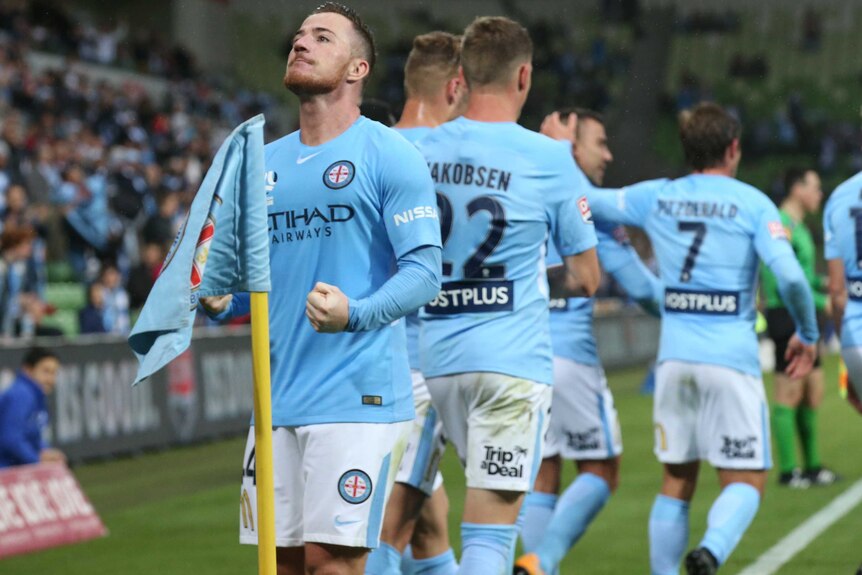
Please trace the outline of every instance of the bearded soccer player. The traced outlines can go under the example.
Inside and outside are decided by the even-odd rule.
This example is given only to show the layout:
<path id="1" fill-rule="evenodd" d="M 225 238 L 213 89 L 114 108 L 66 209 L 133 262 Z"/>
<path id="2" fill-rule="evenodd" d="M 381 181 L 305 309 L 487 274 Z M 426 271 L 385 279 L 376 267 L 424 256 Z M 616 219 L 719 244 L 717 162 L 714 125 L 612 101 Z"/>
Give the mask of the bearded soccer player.
<path id="1" fill-rule="evenodd" d="M 377 548 L 383 513 L 401 451 L 414 413 L 403 322 L 395 321 L 427 302 L 439 289 L 440 249 L 439 225 L 428 168 L 419 152 L 395 132 L 360 115 L 358 108 L 364 84 L 375 62 L 374 39 L 355 11 L 335 3 L 325 3 L 306 18 L 294 36 L 283 83 L 300 100 L 299 130 L 266 146 L 271 271 L 274 278 L 270 312 L 276 535 L 279 574 L 319 573 L 361 575 L 369 548 Z M 254 482 L 254 435 L 251 431 L 245 452 L 240 541 L 250 544 L 257 543 Z M 239 294 L 205 301 L 209 311 L 224 317 L 248 311 L 248 296 Z"/>
<path id="2" fill-rule="evenodd" d="M 526 29 L 505 17 L 478 18 L 465 30 L 460 61 L 470 94 L 465 115 L 438 127 L 417 144 L 427 160 L 437 187 L 444 250 L 443 265 L 444 284 L 439 296 L 420 311 L 422 370 L 446 434 L 466 467 L 467 490 L 462 527 L 462 552 L 459 574 L 496 575 L 511 570 L 516 532 L 515 523 L 525 492 L 529 491 L 540 459 L 551 393 L 552 361 L 548 317 L 549 283 L 545 276 L 544 247 L 549 235 L 564 262 L 548 274 L 554 296 L 591 295 L 598 285 L 599 271 L 595 251 L 596 240 L 585 194 L 589 184 L 575 165 L 567 145 L 522 128 L 516 123 L 530 88 L 532 44 Z"/>
<path id="3" fill-rule="evenodd" d="M 541 464 L 533 490 L 525 499 L 524 519 L 521 534 L 525 554 L 516 562 L 515 574 L 540 575 L 555 573 L 558 565 L 568 551 L 583 534 L 616 489 L 619 479 L 619 459 L 622 452 L 622 438 L 612 395 L 599 359 L 592 327 L 594 299 L 590 298 L 562 298 L 551 301 L 550 325 L 554 356 L 554 381 L 551 417 Z M 633 299 L 640 302 L 653 313 L 657 312 L 661 289 L 659 279 L 648 270 L 629 243 L 623 227 L 605 223 L 596 225 L 599 262 Z M 594 185 L 601 187 L 608 164 L 613 160 L 602 116 L 590 110 L 577 109 L 560 112 L 560 119 L 568 123 L 572 115 L 577 117 L 576 130 L 566 138 L 572 139 L 572 153 L 577 164 Z M 559 498 L 562 459 L 575 461 L 578 471 L 577 478 Z M 561 259 L 549 245 L 548 265 L 558 265 Z"/>
<path id="4" fill-rule="evenodd" d="M 741 155 L 739 122 L 720 106 L 702 103 L 681 117 L 680 138 L 691 175 L 674 180 L 647 181 L 614 192 L 597 190 L 591 197 L 595 219 L 643 227 L 652 241 L 665 289 L 654 402 L 655 453 L 665 467 L 661 492 L 655 500 L 649 522 L 650 556 L 652 575 L 676 575 L 689 541 L 688 508 L 695 491 L 701 459 L 709 461 L 717 470 L 722 491 L 711 507 L 703 540 L 684 558 L 688 574 L 710 575 L 725 563 L 757 513 L 771 463 L 768 409 L 760 371 L 757 337 L 754 329 L 756 276 L 761 261 L 772 270 L 797 329 L 788 343 L 788 376 L 801 378 L 810 372 L 816 355 L 818 332 L 812 293 L 787 238 L 776 207 L 763 193 L 735 179 Z"/>
<path id="5" fill-rule="evenodd" d="M 366 569 L 366 575 L 396 575 L 401 573 L 402 555 L 410 543 L 414 570 L 425 575 L 447 575 L 457 572 L 455 557 L 449 545 L 448 524 L 448 501 L 438 468 L 443 453 L 442 426 L 419 367 L 419 321 L 417 313 L 406 316 L 409 361 L 411 369 L 416 416 L 385 514 L 380 547 L 371 554 Z M 462 114 L 465 102 L 466 88 L 459 72 L 461 38 L 440 30 L 415 37 L 405 68 L 405 90 L 407 97 L 401 118 L 394 128 L 411 142 L 417 142 L 435 127 Z"/>

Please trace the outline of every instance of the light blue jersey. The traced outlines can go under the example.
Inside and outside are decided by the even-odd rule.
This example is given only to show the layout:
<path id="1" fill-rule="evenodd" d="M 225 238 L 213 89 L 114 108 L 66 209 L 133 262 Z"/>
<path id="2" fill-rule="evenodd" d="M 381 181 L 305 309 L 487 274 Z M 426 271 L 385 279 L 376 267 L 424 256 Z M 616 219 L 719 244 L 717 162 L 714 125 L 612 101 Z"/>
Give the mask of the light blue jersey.
<path id="1" fill-rule="evenodd" d="M 420 321 L 418 315 L 418 311 L 405 316 L 408 354 L 409 365 L 412 370 L 420 370 L 419 351 L 419 343 Z M 433 128 L 427 127 L 413 127 L 411 128 L 393 128 L 398 132 L 406 139 L 415 145 L 420 140 L 430 133 Z"/>
<path id="2" fill-rule="evenodd" d="M 597 244 L 585 194 L 589 183 L 572 159 L 569 145 L 555 141 L 512 123 L 486 123 L 460 118 L 438 127 L 417 144 L 425 156 L 436 186 L 443 242 L 443 286 L 437 298 L 422 308 L 422 372 L 428 378 L 468 372 L 495 372 L 547 384 L 552 384 L 552 356 L 548 320 L 548 294 L 544 246 L 549 234 L 559 253 L 568 256 L 588 250 Z"/>
<path id="3" fill-rule="evenodd" d="M 825 256 L 826 260 L 841 259 L 844 263 L 848 299 L 843 318 L 841 337 L 843 348 L 862 346 L 862 171 L 836 188 L 829 198 L 824 209 L 824 230 Z"/>
<path id="4" fill-rule="evenodd" d="M 781 285 L 788 285 L 789 277 L 795 290 L 800 276 L 804 278 L 787 239 L 776 207 L 763 193 L 733 178 L 717 175 L 693 174 L 680 179 L 648 181 L 613 192 L 597 190 L 589 195 L 596 219 L 643 227 L 651 239 L 665 289 L 662 313 L 662 325 L 658 359 L 722 365 L 760 377 L 757 338 L 754 328 L 756 283 L 759 261 L 774 269 L 780 265 L 790 270 L 781 272 Z M 810 290 L 801 288 L 796 291 L 791 305 L 801 338 L 808 343 L 816 341 L 818 336 Z"/>
<path id="5" fill-rule="evenodd" d="M 618 282 L 631 298 L 656 311 L 659 306 L 656 300 L 661 298 L 662 287 L 657 277 L 646 267 L 630 244 L 624 228 L 612 224 L 596 222 L 595 230 L 598 241 L 597 252 L 601 266 Z M 550 303 L 550 325 L 554 356 L 563 357 L 584 365 L 600 365 L 593 328 L 594 298 L 579 298 L 553 298 Z M 562 261 L 553 246 L 549 244 L 547 266 L 560 265 Z"/>
<path id="6" fill-rule="evenodd" d="M 439 227 L 432 183 L 421 154 L 397 133 L 361 116 L 347 131 L 323 145 L 312 147 L 302 144 L 297 131 L 266 146 L 265 153 L 271 268 L 273 289 L 270 298 L 270 328 L 272 360 L 273 425 L 288 426 L 337 422 L 390 422 L 413 419 L 412 385 L 407 361 L 404 322 L 398 321 L 377 330 L 323 334 L 315 332 L 305 315 L 306 296 L 318 281 L 338 286 L 350 299 L 365 298 L 376 292 L 394 274 L 394 261 L 422 246 L 439 246 Z"/>

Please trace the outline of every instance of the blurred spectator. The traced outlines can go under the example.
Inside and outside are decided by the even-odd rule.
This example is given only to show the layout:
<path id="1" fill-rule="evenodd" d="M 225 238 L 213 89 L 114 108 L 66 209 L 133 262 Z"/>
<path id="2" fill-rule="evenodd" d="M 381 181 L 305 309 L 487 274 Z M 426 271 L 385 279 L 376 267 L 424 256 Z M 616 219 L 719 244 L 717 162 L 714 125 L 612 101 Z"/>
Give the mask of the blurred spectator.
<path id="1" fill-rule="evenodd" d="M 79 311 L 79 325 L 80 333 L 84 334 L 103 333 L 107 332 L 105 317 L 104 294 L 104 287 L 98 280 L 89 285 L 87 292 L 87 305 Z"/>
<path id="2" fill-rule="evenodd" d="M 35 234 L 32 228 L 7 226 L 0 235 L 0 336 L 7 337 L 16 336 L 20 330 L 20 324 L 25 314 L 21 295 L 27 293 L 27 262 L 32 253 L 32 245 Z"/>
<path id="3" fill-rule="evenodd" d="M 141 251 L 141 261 L 131 269 L 127 285 L 129 297 L 129 307 L 134 310 L 142 308 L 160 272 L 162 263 L 166 255 L 166 251 L 163 245 L 156 243 L 145 243 Z"/>
<path id="4" fill-rule="evenodd" d="M 44 462 L 61 462 L 66 460 L 62 452 L 49 446 L 44 438 L 49 424 L 50 418 L 47 408 L 46 396 L 52 393 L 55 386 L 60 365 L 58 358 L 51 350 L 35 347 L 26 352 L 19 372 L 9 388 L 0 395 L 0 468 Z"/>
<path id="5" fill-rule="evenodd" d="M 145 243 L 162 245 L 169 244 L 173 241 L 177 231 L 176 224 L 180 206 L 178 193 L 164 190 L 159 197 L 157 212 L 151 216 L 146 222 L 142 230 L 142 238 Z"/>
<path id="6" fill-rule="evenodd" d="M 99 277 L 99 282 L 103 288 L 104 318 L 104 324 L 107 332 L 127 336 L 130 330 L 129 303 L 129 297 L 121 282 L 121 276 L 115 264 L 107 263 L 103 267 Z"/>
<path id="7" fill-rule="evenodd" d="M 802 23 L 802 46 L 804 51 L 811 52 L 817 52 L 820 48 L 822 37 L 822 23 L 820 15 L 813 7 L 809 6 L 804 13 Z"/>

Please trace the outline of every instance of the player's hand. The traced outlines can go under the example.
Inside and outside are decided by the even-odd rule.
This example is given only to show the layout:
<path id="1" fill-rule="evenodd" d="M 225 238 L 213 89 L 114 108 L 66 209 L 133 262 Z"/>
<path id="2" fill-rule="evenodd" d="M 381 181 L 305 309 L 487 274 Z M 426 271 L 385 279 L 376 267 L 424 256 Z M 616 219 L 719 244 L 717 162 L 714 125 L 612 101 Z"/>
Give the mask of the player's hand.
<path id="1" fill-rule="evenodd" d="M 785 374 L 792 379 L 799 379 L 808 375 L 812 368 L 817 355 L 817 348 L 816 344 L 806 344 L 801 341 L 796 333 L 794 334 L 788 343 L 785 358 L 788 362 Z"/>
<path id="2" fill-rule="evenodd" d="M 203 308 L 208 312 L 215 315 L 224 312 L 229 306 L 232 299 L 232 294 L 221 296 L 211 296 L 201 297 L 199 300 Z"/>
<path id="3" fill-rule="evenodd" d="M 577 115 L 573 113 L 568 114 L 565 124 L 561 119 L 559 112 L 555 112 L 545 117 L 540 128 L 540 133 L 557 140 L 570 141 L 573 145 L 576 141 L 577 119 Z"/>
<path id="4" fill-rule="evenodd" d="M 40 463 L 66 463 L 66 458 L 63 452 L 57 449 L 52 448 L 43 449 L 40 453 Z"/>
<path id="5" fill-rule="evenodd" d="M 349 306 L 347 296 L 337 287 L 319 281 L 307 297 L 306 314 L 311 324 L 317 332 L 326 333 L 335 333 L 343 331 L 347 327 L 349 316 Z"/>

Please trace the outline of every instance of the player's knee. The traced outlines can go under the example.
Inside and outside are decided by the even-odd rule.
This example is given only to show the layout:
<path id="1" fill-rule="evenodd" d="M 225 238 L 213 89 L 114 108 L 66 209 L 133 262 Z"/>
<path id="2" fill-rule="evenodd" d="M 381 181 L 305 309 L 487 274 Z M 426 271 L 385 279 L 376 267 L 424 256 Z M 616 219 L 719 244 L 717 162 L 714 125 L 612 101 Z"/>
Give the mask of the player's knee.
<path id="1" fill-rule="evenodd" d="M 590 473 L 604 480 L 608 487 L 611 493 L 615 493 L 619 484 L 619 456 L 614 458 L 603 460 L 579 461 L 577 463 L 579 473 Z"/>
<path id="2" fill-rule="evenodd" d="M 560 456 L 553 456 L 542 460 L 540 467 L 535 480 L 533 490 L 536 492 L 557 494 L 560 488 L 561 460 Z"/>

